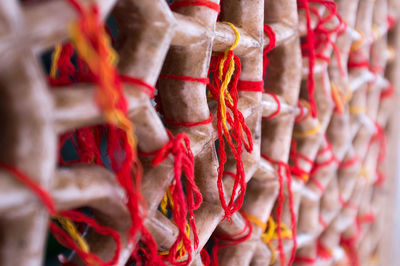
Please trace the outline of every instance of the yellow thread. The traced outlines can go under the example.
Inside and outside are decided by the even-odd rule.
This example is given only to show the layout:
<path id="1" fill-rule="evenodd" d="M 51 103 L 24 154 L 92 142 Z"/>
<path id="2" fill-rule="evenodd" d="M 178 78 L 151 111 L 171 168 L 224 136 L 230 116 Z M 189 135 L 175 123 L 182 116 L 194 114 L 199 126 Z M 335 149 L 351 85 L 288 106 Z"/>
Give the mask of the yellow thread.
<path id="1" fill-rule="evenodd" d="M 351 100 L 353 96 L 353 92 L 350 87 L 347 87 L 347 91 L 346 100 L 345 99 L 346 103 L 350 102 L 350 100 Z"/>
<path id="2" fill-rule="evenodd" d="M 267 242 L 269 243 L 266 243 L 271 252 L 271 256 L 270 260 L 269 265 L 273 265 L 276 261 L 277 256 L 275 247 L 271 242 Z"/>
<path id="3" fill-rule="evenodd" d="M 353 52 L 357 50 L 364 44 L 365 38 L 365 34 L 359 30 L 355 28 L 353 29 L 355 30 L 361 35 L 361 39 L 357 41 L 352 43 L 351 48 L 351 52 Z"/>
<path id="4" fill-rule="evenodd" d="M 105 33 L 103 28 L 101 28 L 101 34 L 99 34 L 100 43 L 102 43 L 102 54 L 98 54 L 92 47 L 89 40 L 84 36 L 78 23 L 73 23 L 69 29 L 69 33 L 79 54 L 88 65 L 92 72 L 97 74 L 104 89 L 107 93 L 97 94 L 100 105 L 104 107 L 104 116 L 108 122 L 115 125 L 119 128 L 126 132 L 129 145 L 133 148 L 136 147 L 136 138 L 133 133 L 134 131 L 134 127 L 131 121 L 125 116 L 123 112 L 115 108 L 115 106 L 119 99 L 119 95 L 114 89 L 114 80 L 111 75 L 114 73 L 113 69 L 117 59 L 116 52 L 109 46 L 109 39 Z M 98 26 L 95 14 L 91 13 L 86 14 L 88 28 L 98 31 Z M 106 106 L 110 96 L 113 102 L 112 106 Z"/>
<path id="5" fill-rule="evenodd" d="M 314 128 L 311 129 L 304 132 L 297 131 L 293 131 L 293 135 L 294 137 L 298 137 L 301 138 L 310 136 L 318 133 L 318 131 L 319 133 L 321 129 L 321 125 L 318 121 L 318 125 Z"/>
<path id="6" fill-rule="evenodd" d="M 235 33 L 236 39 L 229 49 L 224 51 L 224 56 L 219 66 L 219 78 L 222 82 L 220 90 L 220 95 L 219 99 L 220 103 L 221 119 L 225 134 L 230 134 L 227 125 L 226 110 L 225 97 L 232 104 L 232 99 L 230 94 L 227 89 L 230 82 L 233 74 L 235 70 L 235 65 L 234 60 L 232 57 L 229 63 L 228 70 L 225 76 L 225 80 L 222 80 L 223 76 L 223 72 L 224 64 L 228 56 L 229 51 L 233 50 L 238 44 L 240 39 L 240 35 L 236 28 L 232 23 L 228 22 L 221 22 L 231 27 Z"/>
<path id="7" fill-rule="evenodd" d="M 382 33 L 379 27 L 380 26 L 378 26 L 374 24 L 372 26 L 372 31 L 373 39 L 375 40 L 379 39 L 382 35 Z"/>
<path id="8" fill-rule="evenodd" d="M 185 255 L 186 251 L 183 245 L 183 241 L 180 241 L 177 247 L 177 250 L 179 254 L 177 259 L 179 259 Z M 188 238 L 190 235 L 190 227 L 187 223 L 185 232 Z M 165 250 L 167 251 L 160 251 L 159 254 L 162 255 L 167 255 L 169 254 L 169 250 Z"/>
<path id="9" fill-rule="evenodd" d="M 61 53 L 62 49 L 62 45 L 61 44 L 57 44 L 59 45 L 56 45 L 54 50 L 52 54 L 52 62 L 50 72 L 50 77 L 52 78 L 56 78 L 57 75 L 58 63 Z"/>
<path id="10" fill-rule="evenodd" d="M 369 180 L 369 176 L 367 168 L 364 166 L 362 166 L 359 173 L 359 177 L 363 178 L 368 181 Z"/>
<path id="11" fill-rule="evenodd" d="M 262 239 L 265 243 L 269 242 L 273 239 L 278 239 L 277 227 L 276 223 L 273 219 L 271 216 L 268 220 L 267 232 L 263 233 L 261 237 Z M 292 238 L 292 234 L 291 230 L 284 224 L 282 222 L 280 226 L 281 228 L 281 237 L 284 238 Z"/>
<path id="12" fill-rule="evenodd" d="M 350 106 L 349 109 L 349 113 L 352 114 L 361 114 L 366 112 L 366 107 L 364 106 Z"/>
<path id="13" fill-rule="evenodd" d="M 373 253 L 370 258 L 370 265 L 379 265 L 379 257 L 377 253 Z"/>
<path id="14" fill-rule="evenodd" d="M 276 231 L 277 226 L 275 222 L 271 216 L 268 220 L 267 231 L 262 234 L 261 237 L 263 241 L 268 247 L 270 249 L 271 253 L 270 265 L 274 264 L 276 260 L 276 250 L 274 246 L 271 242 L 274 239 L 278 239 L 278 235 L 277 230 Z M 280 226 L 281 230 L 281 237 L 284 238 L 293 238 L 291 230 L 284 224 L 282 222 Z M 249 219 L 251 219 L 250 216 Z"/>
<path id="15" fill-rule="evenodd" d="M 160 208 L 162 213 L 166 216 L 167 216 L 168 212 L 167 208 L 168 200 L 167 194 L 166 192 L 160 204 Z"/>
<path id="16" fill-rule="evenodd" d="M 64 229 L 65 230 L 66 230 L 73 240 L 79 245 L 80 249 L 86 253 L 87 253 L 91 252 L 88 250 L 90 250 L 88 245 L 84 238 L 81 236 L 76 227 L 74 223 L 69 219 L 65 217 L 59 216 L 57 216 L 55 217 Z"/>
<path id="17" fill-rule="evenodd" d="M 344 105 L 346 100 L 345 97 L 339 88 L 332 82 L 331 83 L 331 89 L 333 98 L 339 113 L 343 113 L 344 109 Z"/>
<path id="18" fill-rule="evenodd" d="M 263 222 L 258 218 L 252 215 L 248 214 L 246 214 L 249 220 L 250 221 L 252 222 L 260 228 L 261 228 L 263 232 L 266 230 L 267 224 Z"/>

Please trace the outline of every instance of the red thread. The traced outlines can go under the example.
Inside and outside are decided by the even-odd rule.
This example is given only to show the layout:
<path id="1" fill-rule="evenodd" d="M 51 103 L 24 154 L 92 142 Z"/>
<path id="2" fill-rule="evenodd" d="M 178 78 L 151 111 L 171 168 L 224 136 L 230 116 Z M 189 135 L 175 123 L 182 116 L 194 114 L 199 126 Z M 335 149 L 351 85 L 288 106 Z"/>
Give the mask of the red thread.
<path id="1" fill-rule="evenodd" d="M 322 216 L 319 216 L 318 218 L 319 222 L 323 227 L 325 230 L 327 228 L 327 224 L 325 220 L 324 220 Z"/>
<path id="2" fill-rule="evenodd" d="M 142 216 L 145 215 L 145 209 L 138 204 L 143 201 L 140 188 L 142 173 L 142 167 L 137 157 L 136 152 L 128 141 L 128 137 L 126 132 L 110 124 L 108 130 L 107 154 L 109 158 L 112 170 L 116 173 L 117 179 L 121 187 L 126 191 L 127 199 L 126 204 L 131 217 L 131 226 L 128 241 L 136 243 L 136 237 L 140 230 L 142 242 L 148 249 L 151 254 L 150 259 L 155 263 L 161 262 L 160 256 L 158 256 L 155 242 L 151 235 L 147 234 L 143 224 Z M 111 92 L 106 81 L 100 72 L 94 73 L 86 63 L 78 58 L 78 82 L 86 81 L 95 82 L 98 86 L 97 103 L 101 109 L 110 108 L 115 109 L 122 113 L 126 118 L 127 110 L 127 102 L 124 95 L 120 79 L 115 68 L 110 66 L 111 71 L 108 78 L 113 82 L 112 91 L 117 97 L 113 98 L 107 97 Z M 88 10 L 84 10 L 82 6 L 75 0 L 69 0 L 79 13 L 80 17 L 78 21 L 80 27 L 91 47 L 99 57 L 104 59 L 108 55 L 107 46 L 102 42 L 100 36 L 103 25 L 99 22 L 99 12 L 96 6 L 90 6 Z M 134 250 L 132 255 L 139 262 L 141 258 L 138 253 L 138 244 Z M 136 84 L 141 82 L 136 80 L 131 82 Z M 90 16 L 94 16 L 93 21 L 87 21 L 91 18 Z"/>
<path id="3" fill-rule="evenodd" d="M 389 15 L 387 16 L 388 30 L 392 30 L 394 27 L 396 23 L 396 19 L 392 16 Z"/>
<path id="4" fill-rule="evenodd" d="M 318 58 L 329 62 L 330 58 L 328 58 L 323 54 L 330 44 L 335 52 L 339 68 L 342 76 L 345 74 L 342 66 L 339 49 L 331 39 L 330 35 L 335 34 L 339 35 L 344 33 L 347 26 L 346 25 L 338 13 L 336 3 L 332 1 L 316 0 L 298 0 L 299 7 L 305 10 L 307 25 L 307 30 L 306 41 L 302 46 L 303 56 L 307 56 L 309 60 L 309 71 L 307 83 L 308 83 L 308 94 L 310 105 L 311 113 L 314 118 L 317 117 L 317 108 L 314 96 L 315 87 L 314 72 L 315 59 Z M 329 14 L 323 19 L 316 8 L 310 7 L 309 3 L 318 3 L 324 5 L 329 12 Z M 325 28 L 325 24 L 329 22 L 335 16 L 340 22 L 336 28 L 330 29 Z M 312 28 L 311 21 L 311 12 L 318 17 L 318 23 L 314 31 Z M 320 52 L 316 53 L 316 49 L 321 47 Z"/>
<path id="5" fill-rule="evenodd" d="M 300 110 L 300 112 L 296 118 L 295 117 L 295 122 L 298 123 L 300 123 L 310 116 L 311 112 L 308 108 L 307 106 L 306 108 L 308 111 L 309 112 L 305 113 L 305 108 L 304 106 L 299 100 L 298 104 L 297 104 Z"/>
<path id="6" fill-rule="evenodd" d="M 309 72 L 307 81 L 308 85 L 308 94 L 310 105 L 310 109 L 313 118 L 317 117 L 317 110 L 316 103 L 314 97 L 315 84 L 314 75 L 314 68 L 316 55 L 315 54 L 314 45 L 315 41 L 314 32 L 312 28 L 311 21 L 311 17 L 309 5 L 308 0 L 297 0 L 302 6 L 304 8 L 306 17 L 307 25 L 307 32 L 306 41 L 308 54 L 309 64 Z"/>
<path id="7" fill-rule="evenodd" d="M 346 203 L 346 208 L 349 208 L 354 210 L 358 210 L 358 206 L 352 202 L 348 201 Z"/>
<path id="8" fill-rule="evenodd" d="M 119 75 L 121 81 L 127 83 L 131 85 L 139 85 L 141 90 L 149 96 L 149 98 L 153 98 L 154 96 L 155 88 L 142 80 L 132 77 L 124 75 Z"/>
<path id="9" fill-rule="evenodd" d="M 386 179 L 385 175 L 378 169 L 377 170 L 377 175 L 378 177 L 374 184 L 374 186 L 379 187 L 383 187 L 381 186 L 385 183 Z"/>
<path id="10" fill-rule="evenodd" d="M 277 107 L 276 111 L 272 114 L 266 117 L 262 117 L 262 119 L 266 120 L 271 119 L 275 117 L 280 113 L 281 109 L 281 104 L 279 99 L 276 94 L 271 93 L 267 92 L 266 93 L 270 95 L 274 98 L 274 99 L 277 105 Z"/>
<path id="11" fill-rule="evenodd" d="M 317 258 L 305 257 L 295 257 L 294 263 L 310 264 L 315 264 L 317 260 L 315 259 Z"/>
<path id="12" fill-rule="evenodd" d="M 325 191 L 325 188 L 324 187 L 320 182 L 320 181 L 315 178 L 311 178 L 309 181 L 313 183 L 321 192 L 322 193 L 326 192 Z"/>
<path id="13" fill-rule="evenodd" d="M 343 236 L 341 237 L 340 241 L 340 245 L 344 247 L 347 255 L 349 259 L 350 263 L 351 266 L 358 266 L 360 265 L 358 251 L 357 246 L 357 242 L 360 236 L 361 232 L 360 223 L 359 223 L 356 218 L 355 224 L 357 231 L 354 236 L 347 238 Z"/>
<path id="14" fill-rule="evenodd" d="M 189 76 L 182 76 L 174 75 L 160 74 L 159 78 L 166 79 L 171 79 L 184 81 L 201 83 L 207 85 L 209 84 L 209 79 L 207 78 L 197 78 Z M 186 127 L 191 127 L 208 124 L 212 122 L 213 118 L 211 114 L 209 118 L 203 121 L 197 122 L 188 122 L 171 120 L 167 119 L 164 114 L 164 121 L 170 125 Z"/>
<path id="15" fill-rule="evenodd" d="M 167 119 L 164 115 L 164 119 L 166 123 L 171 125 L 178 126 L 187 127 L 191 127 L 208 124 L 212 122 L 213 120 L 213 118 L 210 112 L 210 117 L 207 119 L 203 121 L 197 122 L 189 122 L 179 121 L 171 120 Z"/>
<path id="16" fill-rule="evenodd" d="M 220 11 L 220 5 L 217 4 L 217 3 L 207 0 L 182 0 L 173 3 L 169 5 L 172 11 L 178 8 L 189 6 L 203 6 L 213 10 L 217 12 L 218 14 Z"/>
<path id="17" fill-rule="evenodd" d="M 344 207 L 346 204 L 346 202 L 342 195 L 343 194 L 339 194 L 338 198 L 339 202 L 341 205 L 341 207 Z"/>
<path id="18" fill-rule="evenodd" d="M 274 32 L 271 26 L 270 26 L 266 24 L 264 26 L 264 32 L 267 36 L 269 40 L 269 41 L 268 45 L 264 48 L 263 53 L 263 78 L 265 78 L 266 70 L 268 66 L 269 62 L 269 59 L 267 55 L 276 45 L 276 37 Z"/>
<path id="19" fill-rule="evenodd" d="M 249 81 L 239 80 L 238 83 L 237 90 L 240 91 L 259 92 L 264 92 L 264 82 L 262 81 Z"/>
<path id="20" fill-rule="evenodd" d="M 193 232 L 194 240 L 194 250 L 198 247 L 199 242 L 197 232 L 194 215 L 193 211 L 199 208 L 202 202 L 202 195 L 194 180 L 194 157 L 190 148 L 190 141 L 185 133 L 180 133 L 174 138 L 172 134 L 168 131 L 168 133 L 170 140 L 163 148 L 155 152 L 147 153 L 142 153 L 139 155 L 148 156 L 154 156 L 152 163 L 155 166 L 167 159 L 169 154 L 174 155 L 174 171 L 175 175 L 173 184 L 172 185 L 172 196 L 174 204 L 173 213 L 173 217 L 179 231 L 177 238 L 169 251 L 168 258 L 169 262 L 174 265 L 178 263 L 177 258 L 178 252 L 177 248 L 180 242 L 182 241 L 187 253 L 187 259 L 183 262 L 179 262 L 179 264 L 186 264 L 190 262 L 192 257 L 191 252 L 191 242 L 189 238 L 186 234 L 186 217 L 189 212 L 189 222 Z M 186 177 L 186 198 L 183 188 L 181 177 L 182 169 Z"/>
<path id="21" fill-rule="evenodd" d="M 98 233 L 105 235 L 110 235 L 114 240 L 116 244 L 116 249 L 113 258 L 108 262 L 104 262 L 95 255 L 82 251 L 79 246 L 76 245 L 73 239 L 53 222 L 50 223 L 50 229 L 55 237 L 61 244 L 74 251 L 88 264 L 94 261 L 102 265 L 115 265 L 119 259 L 121 247 L 121 243 L 119 234 L 109 227 L 99 225 L 94 219 L 88 217 L 83 214 L 76 211 L 62 211 L 58 213 L 55 208 L 53 201 L 47 191 L 34 182 L 24 173 L 13 166 L 0 162 L 0 167 L 10 173 L 16 179 L 24 185 L 37 196 L 51 216 L 55 216 L 60 215 L 70 219 L 73 221 L 87 224 L 93 228 Z"/>
<path id="22" fill-rule="evenodd" d="M 322 168 L 326 167 L 332 164 L 333 163 L 338 163 L 338 160 L 334 154 L 332 150 L 332 147 L 330 143 L 326 140 L 326 147 L 321 150 L 318 152 L 318 156 L 322 156 L 324 153 L 329 152 L 330 154 L 330 158 L 327 160 L 321 163 L 314 163 L 313 169 L 311 171 L 311 175 L 315 174 L 318 171 Z"/>
<path id="23" fill-rule="evenodd" d="M 299 159 L 300 159 L 306 162 L 310 165 L 310 169 L 313 167 L 314 161 L 309 158 L 303 154 L 298 152 L 297 151 L 297 145 L 296 143 L 293 139 L 291 142 L 290 159 L 293 164 L 294 165 L 290 165 L 290 171 L 293 176 L 300 178 L 303 182 L 307 182 L 310 173 L 306 171 L 299 166 Z"/>
<path id="24" fill-rule="evenodd" d="M 205 251 L 204 247 L 200 252 L 201 258 L 201 260 L 203 264 L 203 266 L 209 266 L 210 264 L 210 258 L 208 253 L 206 249 Z"/>
<path id="25" fill-rule="evenodd" d="M 318 257 L 319 257 L 323 259 L 330 259 L 332 256 L 332 252 L 328 249 L 318 240 L 317 243 L 317 253 Z"/>
<path id="26" fill-rule="evenodd" d="M 243 151 L 242 144 L 248 152 L 252 152 L 253 148 L 252 136 L 250 131 L 246 125 L 243 114 L 238 109 L 238 95 L 237 86 L 241 70 L 241 64 L 239 58 L 233 54 L 233 50 L 229 50 L 223 66 L 223 74 L 220 81 L 218 67 L 221 63 L 224 57 L 224 52 L 212 57 L 210 65 L 209 74 L 213 76 L 212 82 L 208 88 L 214 100 L 218 102 L 217 113 L 217 128 L 219 145 L 218 147 L 219 163 L 217 184 L 220 201 L 225 213 L 224 219 L 230 220 L 231 215 L 239 210 L 242 205 L 246 188 L 245 173 L 241 155 Z M 224 165 L 227 160 L 225 149 L 225 138 L 236 162 L 236 176 L 229 201 L 230 202 L 226 203 L 222 181 L 224 169 Z M 231 112 L 227 110 L 226 114 L 227 122 L 231 127 L 230 133 L 222 124 L 221 101 L 220 103 L 221 80 L 225 79 L 231 60 L 234 60 L 236 70 L 228 87 L 232 102 L 225 98 L 224 102 L 226 106 Z M 246 135 L 248 143 L 244 140 Z M 236 199 L 237 192 L 238 194 Z"/>
<path id="27" fill-rule="evenodd" d="M 183 76 L 173 75 L 161 74 L 160 73 L 159 78 L 166 79 L 170 79 L 179 80 L 183 81 L 196 82 L 204 84 L 209 84 L 209 79 L 207 78 L 197 78 L 189 76 Z"/>
<path id="28" fill-rule="evenodd" d="M 368 213 L 364 215 L 358 216 L 357 219 L 358 223 L 362 224 L 363 223 L 373 223 L 375 220 L 375 215 L 371 212 L 369 213 Z"/>
<path id="29" fill-rule="evenodd" d="M 246 222 L 244 227 L 242 231 L 236 234 L 232 235 L 225 235 L 216 233 L 214 234 L 215 238 L 215 242 L 214 246 L 212 250 L 212 256 L 211 265 L 214 266 L 218 266 L 218 251 L 223 248 L 237 245 L 247 240 L 251 237 L 253 229 L 252 225 L 247 216 L 245 213 L 242 213 L 242 216 Z M 245 234 L 246 232 L 247 230 L 247 234 Z"/>
<path id="30" fill-rule="evenodd" d="M 339 164 L 339 168 L 342 169 L 344 168 L 348 168 L 354 165 L 359 161 L 359 157 L 356 155 L 351 158 L 345 161 L 343 161 Z"/>
<path id="31" fill-rule="evenodd" d="M 46 208 L 50 215 L 54 215 L 56 214 L 56 210 L 53 202 L 49 194 L 42 188 L 37 184 L 31 180 L 28 176 L 21 171 L 16 168 L 16 167 L 0 162 L 0 167 L 12 174 L 13 177 L 26 186 L 37 196 Z"/>
<path id="32" fill-rule="evenodd" d="M 381 92 L 380 98 L 381 100 L 383 99 L 390 98 L 395 92 L 394 86 L 391 83 L 391 85 L 386 88 L 386 89 Z"/>
<path id="33" fill-rule="evenodd" d="M 276 211 L 277 219 L 278 248 L 280 256 L 281 265 L 285 265 L 285 252 L 283 246 L 281 232 L 282 216 L 284 199 L 283 186 L 284 184 L 283 175 L 286 175 L 287 181 L 287 187 L 289 194 L 289 206 L 291 218 L 291 226 L 293 245 L 290 259 L 289 260 L 289 265 L 293 264 L 297 247 L 296 221 L 296 216 L 294 208 L 293 195 L 291 183 L 292 182 L 289 165 L 281 161 L 276 161 L 261 153 L 261 157 L 273 164 L 278 166 L 278 174 L 279 182 L 280 186 L 278 196 L 278 203 Z M 284 172 L 282 175 L 282 170 Z"/>
<path id="34" fill-rule="evenodd" d="M 348 68 L 350 69 L 361 68 L 365 68 L 369 69 L 370 65 L 368 60 L 356 62 L 355 61 L 351 61 L 349 60 L 348 64 Z"/>

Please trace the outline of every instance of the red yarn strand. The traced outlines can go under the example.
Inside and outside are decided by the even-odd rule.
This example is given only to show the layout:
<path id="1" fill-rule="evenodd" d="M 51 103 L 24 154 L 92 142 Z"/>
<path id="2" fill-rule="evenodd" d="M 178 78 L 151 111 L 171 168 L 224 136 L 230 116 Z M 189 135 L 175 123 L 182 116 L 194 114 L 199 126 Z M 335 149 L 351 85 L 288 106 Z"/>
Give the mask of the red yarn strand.
<path id="1" fill-rule="evenodd" d="M 199 242 L 193 211 L 199 208 L 202 202 L 202 195 L 194 180 L 194 157 L 190 148 L 190 139 L 183 133 L 178 134 L 175 138 L 168 130 L 168 133 L 170 140 L 165 146 L 156 152 L 148 153 L 141 153 L 142 156 L 155 156 L 151 163 L 156 166 L 168 158 L 169 153 L 174 156 L 174 180 L 172 186 L 172 197 L 174 204 L 172 215 L 179 232 L 177 237 L 168 254 L 168 261 L 174 265 L 185 265 L 191 262 L 192 257 L 191 252 L 192 247 L 190 239 L 186 234 L 186 217 L 189 212 L 189 222 L 193 232 L 194 240 L 194 249 L 197 249 Z M 178 252 L 178 246 L 182 240 L 188 258 L 185 261 L 177 262 Z M 181 176 L 182 170 L 185 174 L 186 178 L 186 197 L 183 189 L 183 185 L 181 181 Z"/>
<path id="2" fill-rule="evenodd" d="M 282 218 L 284 200 L 283 186 L 284 188 L 284 175 L 286 176 L 287 182 L 287 186 L 289 197 L 289 209 L 291 217 L 291 225 L 292 237 L 293 245 L 290 259 L 289 260 L 289 265 L 292 265 L 295 259 L 295 255 L 297 247 L 296 221 L 296 216 L 294 206 L 292 187 L 292 180 L 289 166 L 283 162 L 273 160 L 267 156 L 261 153 L 261 157 L 265 159 L 271 163 L 278 166 L 278 174 L 279 182 L 280 186 L 278 194 L 278 203 L 276 211 L 277 219 L 278 248 L 280 256 L 281 265 L 285 265 L 285 252 L 283 246 L 281 230 Z"/>
<path id="3" fill-rule="evenodd" d="M 207 0 L 179 0 L 181 1 L 177 1 L 171 4 L 170 5 L 171 10 L 175 10 L 182 7 L 193 6 L 203 6 L 213 10 L 217 12 L 218 14 L 220 11 L 220 5 L 217 4 L 217 3 Z"/>
<path id="4" fill-rule="evenodd" d="M 264 82 L 262 81 L 249 81 L 239 80 L 238 83 L 237 89 L 238 91 L 257 92 L 264 92 Z"/>
<path id="5" fill-rule="evenodd" d="M 131 85 L 139 85 L 139 88 L 145 93 L 152 99 L 154 96 L 155 89 L 154 87 L 139 79 L 132 77 L 124 75 L 119 75 L 121 81 Z"/>

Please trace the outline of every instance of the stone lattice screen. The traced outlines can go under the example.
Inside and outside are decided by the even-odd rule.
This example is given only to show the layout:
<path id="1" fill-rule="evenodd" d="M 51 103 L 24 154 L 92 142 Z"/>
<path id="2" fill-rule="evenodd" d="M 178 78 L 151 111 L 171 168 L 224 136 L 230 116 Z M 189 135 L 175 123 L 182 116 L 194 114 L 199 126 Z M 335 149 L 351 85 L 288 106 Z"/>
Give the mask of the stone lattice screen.
<path id="1" fill-rule="evenodd" d="M 96 0 L 103 20 L 111 14 L 119 24 L 117 44 L 119 73 L 136 78 L 156 87 L 161 102 L 163 115 L 156 111 L 154 104 L 138 85 L 124 84 L 123 88 L 128 102 L 128 115 L 135 125 L 139 151 L 151 152 L 161 149 L 168 141 L 167 128 L 174 134 L 184 132 L 189 136 L 195 160 L 195 180 L 203 195 L 203 202 L 195 214 L 199 243 L 198 249 L 192 251 L 193 265 L 202 265 L 200 251 L 206 246 L 210 254 L 220 234 L 238 239 L 250 232 L 251 236 L 242 242 L 218 250 L 219 265 L 265 265 L 282 263 L 277 235 L 266 240 L 262 227 L 279 209 L 278 195 L 281 188 L 284 194 L 282 223 L 290 229 L 292 221 L 291 212 L 295 212 L 297 233 L 295 265 L 373 265 L 389 248 L 382 239 L 392 226 L 385 215 L 390 197 L 389 187 L 394 185 L 393 163 L 382 161 L 383 139 L 386 131 L 386 143 L 392 162 L 397 135 L 394 111 L 398 84 L 395 76 L 398 71 L 400 27 L 396 25 L 400 0 L 344 0 L 330 1 L 262 0 L 223 0 L 219 20 L 233 23 L 240 34 L 240 41 L 233 51 L 241 60 L 240 81 L 263 81 L 263 50 L 272 40 L 264 32 L 264 23 L 271 27 L 275 36 L 275 48 L 268 53 L 269 62 L 264 79 L 264 92 L 239 91 L 239 108 L 252 135 L 254 146 L 253 153 L 243 152 L 242 157 L 247 187 L 241 211 L 234 214 L 231 222 L 225 219 L 217 188 L 218 165 L 217 146 L 217 104 L 207 98 L 206 83 L 162 78 L 159 74 L 203 78 L 208 76 L 211 55 L 228 50 L 237 38 L 231 26 L 217 21 L 218 12 L 206 6 L 192 5 L 170 9 L 166 0 Z M 5 0 L 0 2 L 0 119 L 0 161 L 14 166 L 24 172 L 49 192 L 59 211 L 88 207 L 99 223 L 108 225 L 121 235 L 122 249 L 119 264 L 125 265 L 134 246 L 127 243 L 127 231 L 130 222 L 123 192 L 113 173 L 101 166 L 82 164 L 60 167 L 57 162 L 59 135 L 83 127 L 103 123 L 104 119 L 94 100 L 95 84 L 76 84 L 60 89 L 51 88 L 40 60 L 40 55 L 60 43 L 68 41 L 68 26 L 79 15 L 66 0 L 30 1 Z M 45 254 L 49 215 L 37 197 L 7 171 L 0 170 L 0 265 L 42 265 Z M 178 233 L 173 220 L 162 214 L 158 208 L 173 179 L 173 158 L 153 167 L 147 157 L 141 157 L 144 171 L 141 188 L 148 209 L 144 224 L 157 242 L 159 251 L 169 250 Z M 322 42 L 315 46 L 316 56 L 312 72 L 318 116 L 311 116 L 309 102 L 310 56 L 305 52 L 310 31 Z M 114 241 L 94 234 L 90 231 L 85 237 L 92 252 L 108 260 L 115 251 Z M 212 114 L 213 123 L 187 127 L 174 125 L 164 121 L 179 121 L 194 123 L 207 120 Z M 282 241 L 288 264 L 294 243 L 290 235 Z M 226 193 L 231 193 L 234 179 L 225 172 L 223 182 Z M 235 172 L 235 159 L 227 152 L 226 172 Z M 307 19 L 304 3 L 309 3 L 311 19 Z M 321 31 L 335 28 L 341 29 L 326 36 Z M 337 14 L 330 9 L 331 3 L 337 3 Z M 251 220 L 252 232 L 245 224 Z M 291 179 L 285 174 L 291 169 Z M 82 263 L 76 256 L 74 262 Z"/>

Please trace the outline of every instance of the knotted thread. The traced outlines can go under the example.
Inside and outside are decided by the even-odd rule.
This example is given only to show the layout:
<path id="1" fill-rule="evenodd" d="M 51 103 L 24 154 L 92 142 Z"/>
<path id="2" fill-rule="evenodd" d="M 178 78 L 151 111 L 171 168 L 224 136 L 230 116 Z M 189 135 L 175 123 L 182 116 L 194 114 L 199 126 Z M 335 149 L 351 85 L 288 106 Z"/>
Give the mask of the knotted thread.
<path id="1" fill-rule="evenodd" d="M 317 117 L 317 108 L 314 96 L 315 89 L 314 68 L 317 57 L 329 63 L 330 59 L 323 54 L 329 45 L 331 45 L 335 52 L 339 68 L 343 77 L 344 71 L 341 61 L 340 52 L 333 41 L 331 39 L 331 34 L 341 34 L 345 32 L 346 26 L 338 13 L 336 3 L 332 1 L 318 0 L 298 0 L 299 8 L 304 9 L 306 17 L 307 34 L 305 43 L 302 46 L 303 56 L 307 56 L 309 60 L 309 70 L 307 82 L 308 90 L 308 99 L 310 104 L 311 114 L 314 118 Z M 324 5 L 329 12 L 329 14 L 323 19 L 317 10 L 309 5 L 309 3 L 318 3 Z M 332 29 L 327 29 L 324 25 L 334 18 L 335 16 L 339 21 L 338 26 Z M 311 13 L 317 16 L 318 20 L 317 26 L 313 30 L 311 23 Z"/>
<path id="2" fill-rule="evenodd" d="M 134 126 L 127 116 L 127 102 L 124 96 L 120 80 L 115 67 L 117 55 L 110 46 L 109 39 L 102 25 L 99 20 L 98 9 L 92 5 L 88 9 L 84 9 L 76 0 L 68 0 L 75 8 L 79 14 L 78 21 L 72 24 L 70 28 L 70 35 L 79 56 L 82 60 L 77 62 L 87 66 L 88 74 L 87 80 L 94 82 L 99 86 L 96 92 L 96 101 L 104 116 L 109 125 L 107 152 L 109 157 L 112 169 L 116 173 L 119 184 L 125 189 L 128 200 L 126 204 L 131 216 L 131 227 L 129 230 L 129 242 L 136 243 L 136 237 L 139 231 L 141 231 L 141 242 L 147 247 L 152 263 L 162 263 L 161 259 L 157 253 L 157 246 L 154 240 L 144 227 L 142 219 L 145 215 L 145 209 L 138 203 L 143 201 L 141 194 L 140 188 L 142 173 L 142 167 L 137 157 L 136 150 L 136 139 L 133 134 L 134 130 Z M 135 245 L 133 255 L 137 261 L 141 259 L 138 253 L 138 245 Z M 80 80 L 85 81 L 85 76 L 80 74 Z"/>
<path id="3" fill-rule="evenodd" d="M 213 57 L 210 64 L 210 72 L 213 77 L 212 82 L 208 87 L 213 99 L 217 101 L 218 105 L 217 112 L 217 128 L 219 145 L 218 149 L 219 159 L 218 177 L 217 182 L 220 201 L 225 213 L 224 219 L 228 219 L 241 207 L 246 189 L 245 174 L 241 155 L 243 151 L 242 144 L 248 152 L 252 152 L 253 148 L 252 136 L 250 131 L 246 125 L 243 115 L 238 109 L 238 96 L 237 87 L 241 66 L 239 58 L 233 54 L 233 50 L 239 42 L 240 36 L 234 25 L 228 22 L 223 22 L 231 27 L 236 35 L 236 39 L 234 43 L 228 50 Z M 225 151 L 225 142 L 225 138 L 236 161 L 236 175 L 229 202 L 226 204 L 222 181 L 224 170 L 224 166 L 227 159 Z M 231 128 L 231 133 L 229 132 L 228 123 Z M 245 134 L 248 142 L 247 144 L 244 136 Z"/>
<path id="4" fill-rule="evenodd" d="M 194 180 L 194 157 L 190 148 L 190 140 L 184 133 L 180 133 L 174 138 L 172 134 L 168 131 L 168 134 L 170 141 L 159 150 L 155 152 L 147 153 L 139 153 L 143 156 L 154 156 L 152 163 L 155 167 L 156 166 L 168 158 L 169 154 L 172 154 L 174 158 L 174 180 L 170 189 L 173 202 L 172 215 L 175 223 L 179 231 L 177 238 L 169 251 L 168 260 L 172 265 L 186 265 L 191 262 L 192 257 L 191 250 L 192 248 L 190 239 L 186 232 L 187 222 L 186 217 L 189 212 L 189 222 L 193 232 L 194 240 L 194 249 L 196 250 L 199 243 L 195 221 L 195 219 L 193 211 L 200 207 L 202 200 L 202 195 Z M 188 255 L 186 260 L 178 262 L 177 257 L 179 258 L 178 247 L 181 242 Z M 185 174 L 186 180 L 186 197 L 184 192 L 181 178 L 182 170 Z"/>

